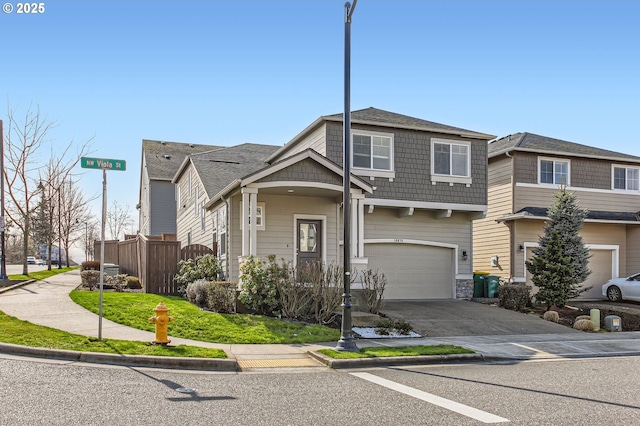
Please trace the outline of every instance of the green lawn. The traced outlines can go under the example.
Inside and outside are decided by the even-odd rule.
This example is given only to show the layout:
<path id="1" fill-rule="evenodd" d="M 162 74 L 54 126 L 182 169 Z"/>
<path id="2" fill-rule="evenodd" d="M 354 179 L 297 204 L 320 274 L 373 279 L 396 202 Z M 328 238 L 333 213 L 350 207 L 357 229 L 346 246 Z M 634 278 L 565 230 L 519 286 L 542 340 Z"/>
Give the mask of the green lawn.
<path id="1" fill-rule="evenodd" d="M 24 281 L 31 280 L 42 280 L 58 274 L 68 272 L 75 269 L 79 269 L 79 266 L 65 267 L 58 269 L 57 266 L 52 266 L 52 270 L 50 272 L 49 270 L 33 271 L 26 275 L 18 274 L 14 275 L 10 275 L 7 277 L 11 280 L 20 280 Z"/>
<path id="2" fill-rule="evenodd" d="M 470 354 L 475 352 L 461 347 L 450 345 L 437 345 L 435 346 L 415 346 L 393 347 L 369 347 L 361 348 L 359 352 L 337 351 L 333 349 L 323 349 L 317 351 L 334 359 L 346 359 L 369 358 L 384 357 L 407 356 L 441 355 L 462 354 Z"/>
<path id="3" fill-rule="evenodd" d="M 182 298 L 142 293 L 112 292 L 103 292 L 103 315 L 106 319 L 141 330 L 154 331 L 156 326 L 147 319 L 154 315 L 153 310 L 161 300 L 170 310 L 169 315 L 175 319 L 169 323 L 169 334 L 176 337 L 208 342 L 235 344 L 306 343 L 336 341 L 340 338 L 340 331 L 321 325 L 310 325 L 257 315 L 239 314 L 219 314 L 202 310 Z M 99 291 L 73 290 L 70 295 L 74 302 L 93 312 L 98 313 Z"/>
<path id="4" fill-rule="evenodd" d="M 30 323 L 5 314 L 0 310 L 0 342 L 27 346 L 87 352 L 100 352 L 105 353 L 184 357 L 223 358 L 228 358 L 223 350 L 180 345 L 181 346 L 169 347 L 143 342 L 104 339 L 100 341 L 94 338 L 68 333 L 63 331 Z"/>

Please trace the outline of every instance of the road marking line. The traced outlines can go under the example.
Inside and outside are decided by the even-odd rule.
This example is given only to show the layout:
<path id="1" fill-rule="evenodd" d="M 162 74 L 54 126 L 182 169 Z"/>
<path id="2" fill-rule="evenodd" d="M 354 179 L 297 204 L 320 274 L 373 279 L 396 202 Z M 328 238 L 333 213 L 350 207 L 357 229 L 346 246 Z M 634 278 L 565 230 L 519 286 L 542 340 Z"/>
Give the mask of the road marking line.
<path id="1" fill-rule="evenodd" d="M 481 410 L 450 400 L 413 388 L 385 379 L 379 377 L 369 373 L 349 373 L 352 375 L 368 381 L 424 401 L 463 415 L 480 421 L 484 423 L 494 423 L 509 422 L 509 420 Z"/>
<path id="2" fill-rule="evenodd" d="M 560 355 L 557 355 L 537 349 L 521 344 L 515 343 L 511 343 L 512 345 L 529 350 L 530 350 L 536 353 L 532 356 L 535 358 L 536 357 L 557 357 Z"/>

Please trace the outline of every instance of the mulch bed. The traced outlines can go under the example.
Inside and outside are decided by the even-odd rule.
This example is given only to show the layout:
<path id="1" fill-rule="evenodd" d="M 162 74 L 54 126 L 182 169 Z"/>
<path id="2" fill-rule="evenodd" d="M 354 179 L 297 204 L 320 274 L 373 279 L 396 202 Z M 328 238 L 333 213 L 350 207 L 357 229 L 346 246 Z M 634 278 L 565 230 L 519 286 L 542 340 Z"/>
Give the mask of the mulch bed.
<path id="1" fill-rule="evenodd" d="M 593 302 L 576 302 L 571 302 L 566 308 L 551 308 L 558 312 L 560 318 L 559 323 L 569 327 L 573 327 L 577 317 L 583 315 L 589 316 L 591 309 L 600 309 L 601 328 L 604 323 L 604 318 L 609 315 L 618 315 L 621 319 L 623 331 L 640 331 L 640 305 L 635 305 L 623 303 L 613 303 L 593 301 Z M 545 308 L 534 308 L 532 313 L 539 314 L 542 318 Z"/>

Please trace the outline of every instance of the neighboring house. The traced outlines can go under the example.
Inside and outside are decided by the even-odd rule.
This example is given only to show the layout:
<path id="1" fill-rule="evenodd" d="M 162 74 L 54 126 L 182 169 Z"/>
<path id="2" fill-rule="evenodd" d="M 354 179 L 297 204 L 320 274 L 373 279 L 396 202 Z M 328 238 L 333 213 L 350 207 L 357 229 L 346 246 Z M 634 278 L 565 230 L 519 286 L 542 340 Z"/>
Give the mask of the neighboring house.
<path id="1" fill-rule="evenodd" d="M 176 234 L 175 186 L 170 182 L 186 156 L 195 153 L 221 148 L 217 146 L 148 140 L 142 140 L 142 153 L 139 198 L 139 203 L 136 207 L 139 211 L 139 232 L 144 235 L 160 236 L 164 234 Z"/>
<path id="2" fill-rule="evenodd" d="M 471 296 L 473 290 L 472 261 L 472 220 L 483 217 L 487 209 L 487 144 L 494 136 L 440 124 L 372 108 L 352 112 L 352 169 L 351 181 L 352 215 L 351 238 L 352 268 L 379 270 L 388 278 L 385 299 L 442 299 Z M 343 113 L 320 117 L 283 147 L 246 144 L 190 156 L 184 160 L 173 179 L 178 188 L 177 235 L 183 245 L 198 243 L 216 248 L 228 280 L 238 281 L 240 263 L 250 255 L 266 258 L 269 254 L 284 259 L 294 266 L 315 260 L 330 264 L 341 264 L 343 173 Z"/>
<path id="3" fill-rule="evenodd" d="M 517 282 L 533 284 L 523 262 L 531 256 L 545 225 L 546 212 L 553 202 L 553 195 L 563 186 L 575 194 L 581 207 L 589 211 L 581 233 L 584 242 L 590 249 L 589 269 L 593 272 L 584 284 L 593 288 L 579 297 L 589 299 L 602 298 L 600 286 L 612 277 L 629 275 L 640 271 L 640 157 L 605 150 L 528 133 L 519 133 L 490 142 L 488 154 L 488 212 L 485 218 L 474 223 L 474 270 L 484 271 Z"/>

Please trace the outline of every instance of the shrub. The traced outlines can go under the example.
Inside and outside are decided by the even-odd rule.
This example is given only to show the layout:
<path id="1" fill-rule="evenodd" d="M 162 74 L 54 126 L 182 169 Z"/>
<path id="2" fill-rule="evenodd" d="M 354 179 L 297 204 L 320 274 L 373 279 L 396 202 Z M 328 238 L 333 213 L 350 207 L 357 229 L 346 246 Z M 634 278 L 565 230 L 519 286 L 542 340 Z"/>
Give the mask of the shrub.
<path id="1" fill-rule="evenodd" d="M 576 321 L 580 320 L 585 319 L 591 320 L 591 316 L 589 315 L 580 315 L 575 318 Z"/>
<path id="2" fill-rule="evenodd" d="M 99 285 L 100 279 L 100 270 L 84 270 L 80 272 L 83 285 L 87 287 L 92 291 Z"/>
<path id="3" fill-rule="evenodd" d="M 378 320 L 375 324 L 375 332 L 380 335 L 389 335 L 395 332 L 402 335 L 409 335 L 413 330 L 413 326 L 407 322 L 403 320 L 396 320 L 392 318 L 385 318 Z"/>
<path id="4" fill-rule="evenodd" d="M 374 314 L 378 314 L 384 305 L 383 295 L 387 282 L 385 275 L 377 270 L 375 272 L 371 270 L 362 271 L 362 278 L 363 292 L 367 305 L 368 311 Z"/>
<path id="5" fill-rule="evenodd" d="M 333 322 L 336 317 L 336 312 L 341 305 L 343 290 L 343 281 L 344 279 L 343 268 L 332 264 L 325 267 L 320 262 L 314 262 L 306 265 L 299 271 L 300 281 L 311 287 L 311 291 L 313 302 L 313 319 L 320 324 L 327 324 Z"/>
<path id="6" fill-rule="evenodd" d="M 204 279 L 200 279 L 190 283 L 186 287 L 186 297 L 189 302 L 193 303 L 200 307 L 206 307 L 207 299 L 207 287 L 208 281 Z"/>
<path id="7" fill-rule="evenodd" d="M 582 319 L 578 320 L 574 323 L 573 328 L 582 331 L 587 331 L 592 332 L 595 330 L 595 326 L 593 322 L 591 320 L 587 319 Z"/>
<path id="8" fill-rule="evenodd" d="M 277 264 L 275 260 L 275 256 L 269 256 L 268 264 L 259 258 L 250 256 L 240 265 L 240 275 L 242 282 L 242 288 L 238 297 L 245 307 L 253 312 L 267 315 L 271 315 L 279 310 L 280 304 L 277 287 L 278 280 L 284 278 L 283 276 L 286 272 L 283 267 Z"/>
<path id="9" fill-rule="evenodd" d="M 139 279 L 139 278 L 132 276 L 128 276 L 126 280 L 126 288 L 132 290 L 142 289 L 142 285 Z"/>
<path id="10" fill-rule="evenodd" d="M 557 323 L 559 322 L 559 316 L 558 312 L 554 311 L 546 311 L 543 316 L 543 320 L 544 318 L 545 320 Z"/>
<path id="11" fill-rule="evenodd" d="M 236 293 L 237 283 L 227 282 L 210 282 L 206 284 L 206 305 L 209 310 L 220 313 L 236 313 Z"/>
<path id="12" fill-rule="evenodd" d="M 201 279 L 208 281 L 217 281 L 222 270 L 218 260 L 214 255 L 207 255 L 199 256 L 195 259 L 183 260 L 179 261 L 179 273 L 174 276 L 174 281 L 180 286 L 179 293 L 184 293 L 187 285 Z"/>
<path id="13" fill-rule="evenodd" d="M 100 270 L 100 261 L 92 260 L 88 261 L 82 262 L 81 267 L 81 271 L 90 270 Z"/>
<path id="14" fill-rule="evenodd" d="M 276 284 L 279 297 L 282 317 L 299 320 L 306 320 L 313 317 L 314 308 L 313 297 L 313 288 L 302 280 L 298 280 L 296 272 L 293 268 L 289 267 L 282 261 L 283 273 L 281 279 L 277 280 Z M 286 266 L 286 274 L 283 272 Z"/>
<path id="15" fill-rule="evenodd" d="M 498 294 L 499 300 L 499 306 L 500 306 L 506 309 L 523 312 L 525 308 L 531 305 L 530 287 L 523 284 L 506 284 L 500 286 L 500 290 Z"/>

